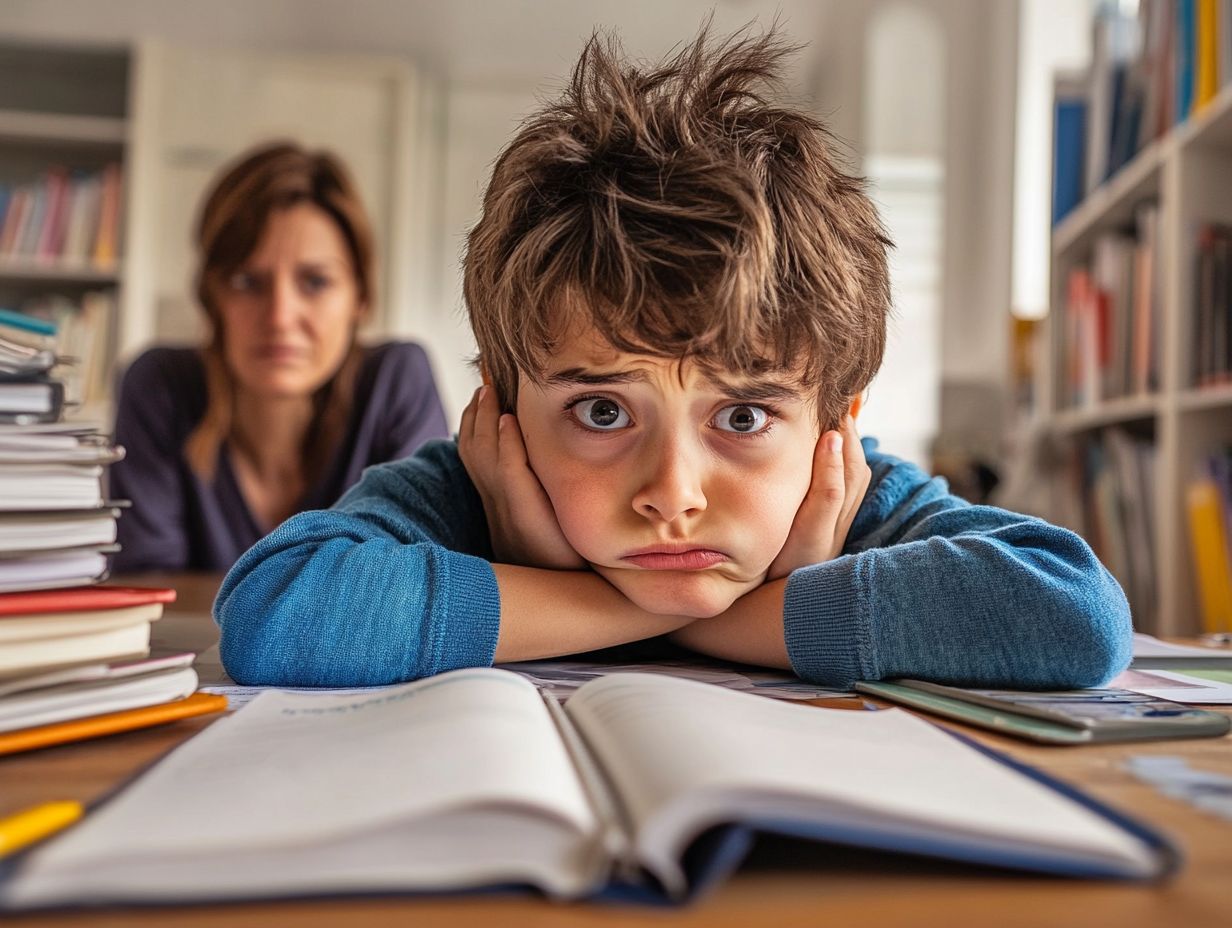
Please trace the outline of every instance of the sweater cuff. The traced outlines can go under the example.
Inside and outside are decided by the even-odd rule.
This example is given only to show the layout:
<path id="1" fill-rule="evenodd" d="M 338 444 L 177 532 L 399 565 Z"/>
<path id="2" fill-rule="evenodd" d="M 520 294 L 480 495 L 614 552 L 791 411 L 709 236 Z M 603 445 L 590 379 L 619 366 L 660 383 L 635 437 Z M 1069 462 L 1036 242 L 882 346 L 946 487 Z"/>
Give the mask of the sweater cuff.
<path id="1" fill-rule="evenodd" d="M 878 678 L 874 651 L 868 629 L 868 610 L 863 606 L 860 580 L 857 574 L 857 556 L 848 556 L 796 570 L 788 578 L 784 602 L 784 633 L 787 652 L 794 672 L 800 677 L 818 685 L 847 689 L 857 680 Z"/>
<path id="2" fill-rule="evenodd" d="M 436 659 L 432 672 L 437 673 L 455 669 L 492 665 L 499 633 L 501 607 L 499 591 L 492 565 L 482 558 L 451 553 L 448 558 L 441 557 L 435 566 L 442 570 L 446 594 L 442 601 L 447 604 L 448 616 L 437 616 L 435 649 Z"/>

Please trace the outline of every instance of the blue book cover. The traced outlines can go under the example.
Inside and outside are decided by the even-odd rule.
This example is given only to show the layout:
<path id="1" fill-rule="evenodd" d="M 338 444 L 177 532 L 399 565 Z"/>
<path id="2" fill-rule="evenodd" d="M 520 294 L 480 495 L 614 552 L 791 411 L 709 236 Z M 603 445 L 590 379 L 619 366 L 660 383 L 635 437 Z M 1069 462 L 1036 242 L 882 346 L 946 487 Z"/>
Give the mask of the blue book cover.
<path id="1" fill-rule="evenodd" d="M 1193 103 L 1196 54 L 1196 0 L 1178 0 L 1176 8 L 1175 53 L 1175 79 L 1176 99 L 1175 120 L 1178 124 L 1184 122 L 1188 117 Z"/>
<path id="2" fill-rule="evenodd" d="M 0 308 L 0 324 L 37 335 L 54 336 L 57 331 L 57 326 L 53 323 L 13 310 Z"/>
<path id="3" fill-rule="evenodd" d="M 1063 96 L 1058 94 L 1054 101 L 1052 221 L 1054 227 L 1080 203 L 1084 194 L 1083 183 L 1087 111 L 1087 100 L 1082 96 Z"/>

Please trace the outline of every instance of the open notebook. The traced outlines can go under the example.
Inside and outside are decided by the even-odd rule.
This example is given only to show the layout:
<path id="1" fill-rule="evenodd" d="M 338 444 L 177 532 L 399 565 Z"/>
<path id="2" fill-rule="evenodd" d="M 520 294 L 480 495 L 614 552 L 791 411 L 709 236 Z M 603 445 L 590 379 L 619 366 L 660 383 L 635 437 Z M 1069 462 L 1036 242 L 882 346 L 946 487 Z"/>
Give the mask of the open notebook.
<path id="1" fill-rule="evenodd" d="M 79 825 L 27 855 L 0 891 L 8 908 L 117 902 L 176 902 L 362 893 L 462 891 L 490 886 L 529 885 L 560 899 L 615 895 L 683 899 L 725 875 L 758 829 L 845 843 L 1067 875 L 1134 878 L 1158 876 L 1172 867 L 1172 853 L 1157 837 L 1111 813 L 901 710 L 856 712 L 782 703 L 690 681 L 644 674 L 616 674 L 585 684 L 562 708 L 514 673 L 472 668 L 369 694 L 328 696 L 271 691 L 191 739 Z"/>

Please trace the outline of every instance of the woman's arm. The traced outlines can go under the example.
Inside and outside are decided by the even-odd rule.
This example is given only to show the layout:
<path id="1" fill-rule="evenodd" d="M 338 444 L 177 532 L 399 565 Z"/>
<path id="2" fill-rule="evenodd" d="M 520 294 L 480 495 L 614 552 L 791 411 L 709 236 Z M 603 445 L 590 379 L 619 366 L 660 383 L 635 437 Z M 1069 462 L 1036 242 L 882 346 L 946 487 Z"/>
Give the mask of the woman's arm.
<path id="1" fill-rule="evenodd" d="M 384 411 L 379 455 L 371 463 L 395 460 L 410 456 L 428 440 L 450 437 L 450 432 L 427 354 L 420 345 L 408 341 L 383 346 L 370 402 L 379 403 Z"/>
<path id="2" fill-rule="evenodd" d="M 115 429 L 115 441 L 125 449 L 125 457 L 109 469 L 109 493 L 112 498 L 132 500 L 131 508 L 123 510 L 117 526 L 117 539 L 123 549 L 115 556 L 114 567 L 117 572 L 152 570 L 182 570 L 189 566 L 190 545 L 187 533 L 184 475 L 180 443 L 187 424 L 180 421 L 183 414 L 175 402 L 176 391 L 169 379 L 174 368 L 167 349 L 153 349 L 135 360 L 124 375 L 119 391 Z"/>

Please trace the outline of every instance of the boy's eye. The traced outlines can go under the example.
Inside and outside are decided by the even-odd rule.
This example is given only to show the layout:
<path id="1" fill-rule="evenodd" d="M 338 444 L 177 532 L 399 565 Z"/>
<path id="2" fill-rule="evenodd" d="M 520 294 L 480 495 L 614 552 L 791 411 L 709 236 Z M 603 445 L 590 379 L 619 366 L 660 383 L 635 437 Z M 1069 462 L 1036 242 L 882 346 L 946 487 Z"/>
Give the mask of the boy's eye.
<path id="1" fill-rule="evenodd" d="M 579 401 L 572 408 L 573 415 L 586 427 L 597 430 L 615 430 L 628 427 L 630 420 L 628 413 L 614 400 L 603 398 L 593 398 Z"/>
<path id="2" fill-rule="evenodd" d="M 740 433 L 754 433 L 762 431 L 768 424 L 770 416 L 766 410 L 760 407 L 747 405 L 734 405 L 721 409 L 715 419 L 716 427 L 721 430 Z"/>

